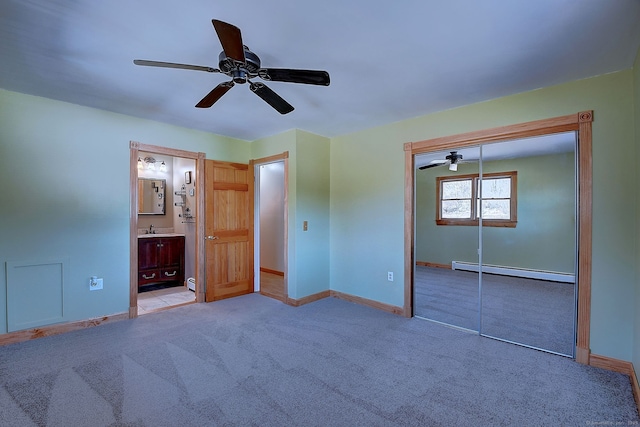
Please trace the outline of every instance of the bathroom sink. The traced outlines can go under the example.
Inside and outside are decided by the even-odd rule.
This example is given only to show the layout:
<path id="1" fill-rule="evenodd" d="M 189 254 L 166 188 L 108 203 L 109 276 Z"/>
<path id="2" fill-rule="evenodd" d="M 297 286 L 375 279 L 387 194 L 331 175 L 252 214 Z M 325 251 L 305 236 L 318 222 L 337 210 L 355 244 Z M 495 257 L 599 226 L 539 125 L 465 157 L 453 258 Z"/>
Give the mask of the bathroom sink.
<path id="1" fill-rule="evenodd" d="M 158 233 L 154 234 L 142 234 L 138 235 L 138 238 L 143 238 L 162 237 L 173 237 L 184 236 L 184 234 L 174 233 Z"/>

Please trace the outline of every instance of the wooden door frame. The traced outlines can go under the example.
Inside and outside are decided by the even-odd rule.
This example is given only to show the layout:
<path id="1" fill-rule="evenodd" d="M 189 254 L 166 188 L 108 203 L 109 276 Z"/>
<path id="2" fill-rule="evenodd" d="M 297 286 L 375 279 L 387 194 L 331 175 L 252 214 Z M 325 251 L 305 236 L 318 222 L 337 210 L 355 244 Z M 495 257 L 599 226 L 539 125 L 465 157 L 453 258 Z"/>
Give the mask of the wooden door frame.
<path id="1" fill-rule="evenodd" d="M 195 291 L 196 297 L 196 302 L 205 302 L 205 291 L 204 280 L 205 274 L 204 253 L 204 192 L 205 188 L 204 177 L 204 167 L 205 153 L 188 151 L 140 143 L 135 141 L 130 141 L 130 269 L 130 287 L 129 318 L 134 318 L 138 316 L 137 307 L 138 283 L 138 214 L 137 210 L 138 202 L 138 173 L 137 162 L 140 151 L 156 154 L 196 160 L 195 180 L 196 190 L 196 278 L 196 287 Z"/>
<path id="2" fill-rule="evenodd" d="M 288 268 L 288 203 L 289 181 L 289 151 L 283 153 L 262 158 L 250 160 L 249 164 L 250 174 L 249 178 L 250 192 L 250 204 L 251 220 L 255 228 L 255 221 L 259 221 L 259 215 L 255 215 L 255 166 L 282 161 L 284 162 L 284 249 L 284 303 L 289 305 L 288 280 L 289 275 Z"/>
<path id="3" fill-rule="evenodd" d="M 577 131 L 578 139 L 577 147 L 578 163 L 578 270 L 577 281 L 578 293 L 577 318 L 576 362 L 590 364 L 590 330 L 592 259 L 592 133 L 593 111 L 584 111 L 575 114 L 476 131 L 404 144 L 405 157 L 404 258 L 404 295 L 403 316 L 413 317 L 413 291 L 415 254 L 414 253 L 414 235 L 415 155 L 435 151 L 466 147 L 486 143 L 523 138 L 570 131 Z"/>

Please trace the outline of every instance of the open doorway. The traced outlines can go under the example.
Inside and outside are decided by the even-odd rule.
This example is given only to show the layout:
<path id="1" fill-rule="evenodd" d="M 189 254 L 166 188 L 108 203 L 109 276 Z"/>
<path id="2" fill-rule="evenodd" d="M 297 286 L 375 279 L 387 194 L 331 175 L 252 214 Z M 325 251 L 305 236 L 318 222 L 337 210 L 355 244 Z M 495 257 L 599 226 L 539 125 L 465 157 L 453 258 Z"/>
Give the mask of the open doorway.
<path id="1" fill-rule="evenodd" d="M 139 151 L 138 174 L 138 315 L 145 314 L 189 303 L 195 302 L 195 269 L 196 265 L 195 250 L 196 245 L 195 224 L 196 199 L 195 194 L 195 160 L 143 151 Z"/>
<path id="2" fill-rule="evenodd" d="M 130 142 L 130 189 L 131 203 L 130 226 L 130 255 L 131 261 L 129 317 L 191 303 L 204 301 L 204 290 L 199 278 L 204 278 L 200 257 L 203 252 L 201 225 L 204 221 L 198 213 L 203 213 L 203 182 L 200 178 L 205 153 L 197 153 Z"/>
<path id="3" fill-rule="evenodd" d="M 287 272 L 287 253 L 288 193 L 287 188 L 288 164 L 288 156 L 286 152 L 280 155 L 254 160 L 250 163 L 254 169 L 255 179 L 255 243 L 255 274 L 254 291 L 286 303 L 288 299 Z"/>

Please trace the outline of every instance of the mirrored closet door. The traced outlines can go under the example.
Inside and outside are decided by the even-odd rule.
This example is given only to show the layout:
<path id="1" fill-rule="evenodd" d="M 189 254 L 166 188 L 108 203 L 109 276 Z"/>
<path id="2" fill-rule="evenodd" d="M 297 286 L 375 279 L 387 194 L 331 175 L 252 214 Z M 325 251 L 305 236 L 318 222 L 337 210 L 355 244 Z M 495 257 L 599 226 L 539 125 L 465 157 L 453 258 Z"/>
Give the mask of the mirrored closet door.
<path id="1" fill-rule="evenodd" d="M 414 288 L 414 314 L 419 317 L 478 332 L 479 322 L 479 285 L 477 272 L 452 270 L 452 261 L 463 261 L 469 264 L 478 265 L 479 232 L 476 219 L 474 226 L 476 211 L 474 182 L 478 178 L 480 151 L 478 147 L 459 149 L 429 153 L 416 158 L 415 204 L 416 208 L 415 225 L 416 234 Z"/>
<path id="2" fill-rule="evenodd" d="M 481 278 L 481 334 L 572 357 L 574 353 L 576 308 L 577 216 L 576 159 L 576 135 L 572 132 L 490 144 L 482 146 L 482 178 L 479 190 L 482 227 L 481 244 L 482 273 Z"/>
<path id="3" fill-rule="evenodd" d="M 575 352 L 577 233 L 577 197 L 576 136 L 574 132 L 420 154 L 415 157 L 415 261 L 413 307 L 415 316 L 476 332 L 482 335 L 572 357 Z"/>

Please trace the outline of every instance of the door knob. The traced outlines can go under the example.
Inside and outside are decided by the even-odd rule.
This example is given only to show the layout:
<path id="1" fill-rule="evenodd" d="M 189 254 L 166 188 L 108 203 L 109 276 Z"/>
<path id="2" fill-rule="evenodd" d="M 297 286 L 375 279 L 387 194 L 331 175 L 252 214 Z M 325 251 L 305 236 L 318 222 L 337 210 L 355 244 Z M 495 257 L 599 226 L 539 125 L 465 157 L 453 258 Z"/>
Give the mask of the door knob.
<path id="1" fill-rule="evenodd" d="M 205 240 L 215 240 L 220 238 L 217 236 L 213 236 L 209 235 L 211 236 L 207 236 L 206 235 Z"/>

